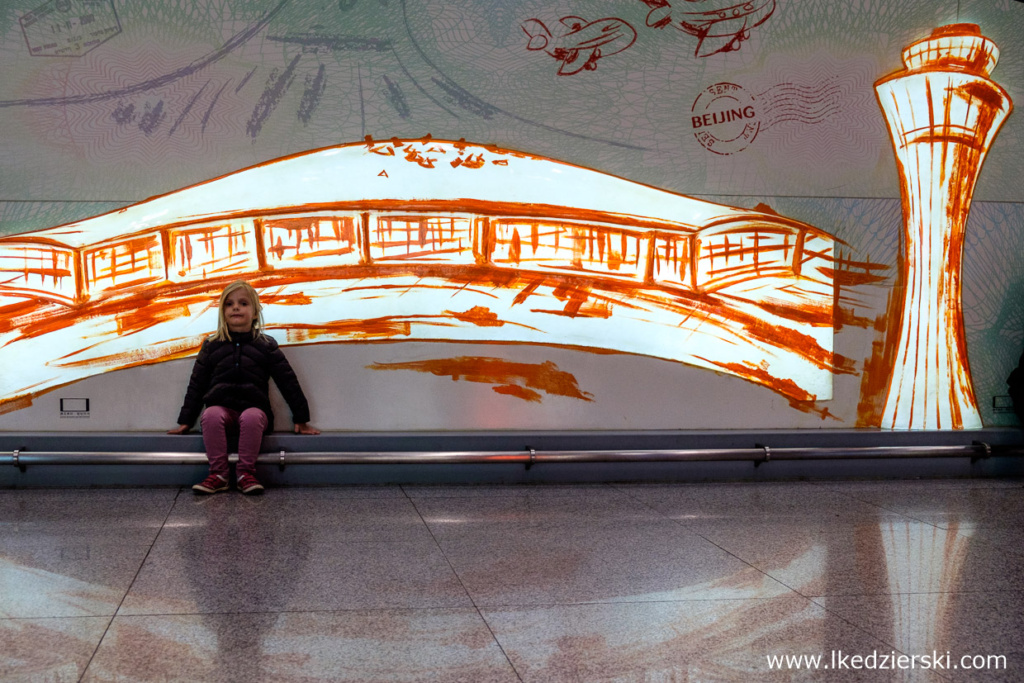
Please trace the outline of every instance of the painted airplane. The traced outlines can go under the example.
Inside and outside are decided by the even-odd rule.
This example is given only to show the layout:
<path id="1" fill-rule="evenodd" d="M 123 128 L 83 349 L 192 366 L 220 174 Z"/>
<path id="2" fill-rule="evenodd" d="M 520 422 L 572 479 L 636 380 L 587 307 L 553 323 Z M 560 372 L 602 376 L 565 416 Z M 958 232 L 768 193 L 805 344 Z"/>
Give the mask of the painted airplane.
<path id="1" fill-rule="evenodd" d="M 681 12 L 679 20 L 673 20 L 672 7 L 666 0 L 641 0 L 651 8 L 645 24 L 653 28 L 662 28 L 670 24 L 678 30 L 696 36 L 699 40 L 695 53 L 696 57 L 706 57 L 722 52 L 734 51 L 740 49 L 742 42 L 750 38 L 750 30 L 762 24 L 772 16 L 776 6 L 776 0 L 752 0 L 726 7 L 698 12 Z"/>
<path id="2" fill-rule="evenodd" d="M 605 18 L 589 23 L 580 17 L 568 16 L 560 20 L 561 24 L 569 29 L 567 33 L 556 36 L 538 19 L 527 20 L 520 26 L 529 38 L 527 50 L 542 50 L 562 63 L 558 75 L 571 75 L 586 70 L 595 70 L 599 58 L 623 51 L 635 42 L 637 35 L 631 25 L 617 18 Z"/>

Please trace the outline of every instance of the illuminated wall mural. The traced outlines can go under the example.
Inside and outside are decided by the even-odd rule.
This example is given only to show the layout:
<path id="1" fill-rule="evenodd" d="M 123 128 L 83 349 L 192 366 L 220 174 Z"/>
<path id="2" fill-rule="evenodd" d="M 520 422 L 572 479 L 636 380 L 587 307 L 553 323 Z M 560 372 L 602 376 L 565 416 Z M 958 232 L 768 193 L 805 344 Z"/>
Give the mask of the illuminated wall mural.
<path id="1" fill-rule="evenodd" d="M 194 311 L 208 307 L 212 292 L 236 278 L 249 279 L 269 302 L 292 300 L 302 307 L 302 323 L 276 323 L 290 343 L 380 339 L 473 340 L 567 345 L 649 355 L 726 372 L 767 386 L 796 402 L 831 399 L 833 274 L 833 239 L 816 228 L 768 212 L 737 209 L 675 195 L 588 170 L 520 153 L 462 142 L 373 139 L 275 161 L 98 217 L 47 230 L 0 238 L 0 295 L 30 297 L 31 304 L 10 317 L 5 357 L 13 363 L 0 385 L 0 402 L 18 401 L 75 377 L 196 352 L 200 336 L 176 337 L 139 354 L 138 333 L 171 319 L 180 331 Z"/>
<path id="2" fill-rule="evenodd" d="M 881 79 L 875 86 L 892 138 L 901 175 L 901 193 L 904 203 L 903 301 L 893 374 L 886 401 L 883 425 L 898 428 L 976 428 L 982 426 L 970 377 L 961 308 L 961 278 L 964 237 L 972 196 L 986 154 L 1012 106 L 1008 93 L 988 79 L 998 60 L 998 49 L 992 41 L 981 36 L 978 26 L 961 24 L 937 28 L 930 36 L 909 46 L 902 52 L 906 69 Z"/>
<path id="3" fill-rule="evenodd" d="M 1024 346 L 1024 121 L 1009 112 L 1024 86 L 1024 4 L 983 0 L 799 0 L 597 0 L 584 6 L 538 0 L 347 0 L 314 5 L 290 0 L 167 3 L 150 0 L 13 0 L 0 8 L 0 343 L 0 430 L 155 430 L 174 417 L 193 353 L 214 326 L 215 294 L 231 279 L 249 278 L 262 294 L 270 332 L 284 345 L 310 396 L 317 426 L 328 430 L 806 428 L 960 429 L 1015 424 L 1004 382 Z M 90 417 L 57 410 L 89 397 Z"/>

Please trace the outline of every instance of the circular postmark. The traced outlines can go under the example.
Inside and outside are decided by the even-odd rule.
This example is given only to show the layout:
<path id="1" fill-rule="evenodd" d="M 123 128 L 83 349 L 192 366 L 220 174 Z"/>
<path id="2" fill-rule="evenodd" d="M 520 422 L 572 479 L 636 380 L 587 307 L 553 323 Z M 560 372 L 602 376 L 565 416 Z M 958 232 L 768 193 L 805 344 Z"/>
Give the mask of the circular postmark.
<path id="1" fill-rule="evenodd" d="M 694 131 L 694 136 L 705 149 L 717 154 L 728 155 L 741 151 L 750 145 L 756 137 L 761 125 L 756 107 L 757 103 L 755 97 L 738 85 L 731 83 L 718 83 L 703 89 L 696 99 L 691 109 L 691 124 Z"/>

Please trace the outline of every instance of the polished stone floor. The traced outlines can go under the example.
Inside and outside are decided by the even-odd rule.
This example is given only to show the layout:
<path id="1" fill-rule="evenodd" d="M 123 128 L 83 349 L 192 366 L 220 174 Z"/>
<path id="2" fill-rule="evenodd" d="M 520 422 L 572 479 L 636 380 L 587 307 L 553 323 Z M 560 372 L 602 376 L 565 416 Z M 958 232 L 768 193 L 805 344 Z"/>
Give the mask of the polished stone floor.
<path id="1" fill-rule="evenodd" d="M 915 681 L 1024 680 L 1024 490 L 1019 480 L 918 480 L 865 482 L 297 488 L 270 489 L 260 498 L 231 492 L 200 498 L 186 488 L 0 490 L 0 681 L 532 681 Z M 772 668 L 769 657 L 821 657 L 819 668 Z"/>

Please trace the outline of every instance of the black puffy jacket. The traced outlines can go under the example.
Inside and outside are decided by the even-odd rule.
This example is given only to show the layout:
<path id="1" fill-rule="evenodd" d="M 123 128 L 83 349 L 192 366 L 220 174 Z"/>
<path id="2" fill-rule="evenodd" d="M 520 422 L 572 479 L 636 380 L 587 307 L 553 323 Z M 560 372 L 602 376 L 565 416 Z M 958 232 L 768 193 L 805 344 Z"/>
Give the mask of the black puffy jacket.
<path id="1" fill-rule="evenodd" d="M 196 360 L 178 419 L 178 424 L 192 426 L 205 406 L 217 405 L 240 412 L 251 407 L 262 409 L 268 418 L 267 432 L 272 431 L 274 420 L 269 398 L 269 381 L 272 377 L 291 409 L 294 423 L 306 423 L 310 419 L 308 403 L 293 370 L 275 340 L 268 336 L 255 337 L 250 333 L 232 333 L 232 341 L 204 340 Z"/>

